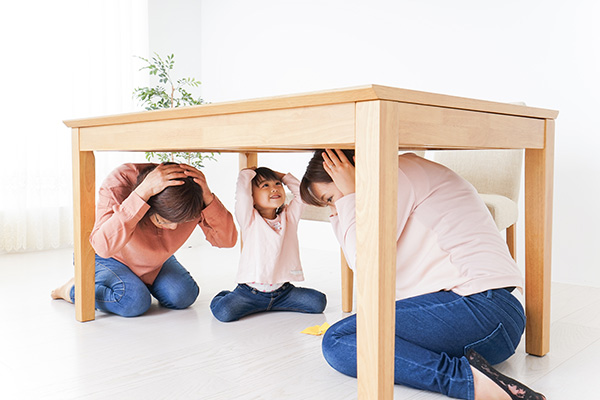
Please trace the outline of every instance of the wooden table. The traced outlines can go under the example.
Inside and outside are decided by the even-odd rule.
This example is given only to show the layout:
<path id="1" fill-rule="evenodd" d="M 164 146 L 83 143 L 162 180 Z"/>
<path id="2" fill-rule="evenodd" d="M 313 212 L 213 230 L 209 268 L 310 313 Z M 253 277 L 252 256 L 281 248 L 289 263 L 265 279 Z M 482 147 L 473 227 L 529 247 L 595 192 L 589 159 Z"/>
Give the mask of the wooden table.
<path id="1" fill-rule="evenodd" d="M 357 250 L 358 388 L 359 399 L 393 399 L 395 261 L 396 253 L 395 233 L 397 186 L 397 153 L 399 149 L 462 149 L 525 148 L 526 302 L 527 325 L 526 336 L 526 351 L 542 357 L 549 349 L 554 123 L 557 111 L 428 93 L 375 85 L 354 88 L 164 110 L 67 121 L 66 125 L 72 129 L 74 194 L 76 317 L 80 322 L 94 319 L 94 252 L 88 240 L 94 223 L 95 201 L 95 170 L 94 151 L 228 151 L 252 154 L 257 152 L 309 150 L 319 148 L 356 148 L 356 200 L 357 242 L 362 244 Z"/>

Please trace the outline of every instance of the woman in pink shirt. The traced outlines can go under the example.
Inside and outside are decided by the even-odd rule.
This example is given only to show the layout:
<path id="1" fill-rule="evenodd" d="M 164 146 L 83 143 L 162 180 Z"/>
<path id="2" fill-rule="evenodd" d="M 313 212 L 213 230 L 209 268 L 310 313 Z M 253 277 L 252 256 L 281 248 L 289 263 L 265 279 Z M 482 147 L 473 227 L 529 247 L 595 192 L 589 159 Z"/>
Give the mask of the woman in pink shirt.
<path id="1" fill-rule="evenodd" d="M 211 244 L 218 247 L 233 247 L 237 240 L 237 231 L 231 214 L 210 190 L 203 174 L 189 165 L 168 163 L 164 164 L 124 164 L 117 168 L 105 179 L 99 191 L 95 225 L 89 239 L 96 253 L 95 288 L 97 309 L 127 317 L 140 316 L 149 309 L 152 297 L 156 298 L 162 306 L 173 309 L 183 309 L 193 304 L 199 293 L 198 286 L 187 270 L 176 259 L 174 254 L 189 237 L 198 224 Z M 53 298 L 74 302 L 74 288 L 72 279 L 51 293 Z"/>
<path id="2" fill-rule="evenodd" d="M 542 395 L 493 369 L 490 365 L 504 361 L 514 353 L 524 331 L 525 317 L 522 305 L 511 292 L 516 288 L 522 291 L 522 278 L 486 207 L 472 185 L 447 168 L 412 154 L 404 154 L 398 158 L 398 187 L 395 352 L 395 383 L 441 393 L 450 397 L 465 399 L 546 399 Z M 353 151 L 317 150 L 308 165 L 300 187 L 302 199 L 308 204 L 331 207 L 331 220 L 334 231 L 350 265 L 354 269 L 356 248 L 355 211 L 355 178 Z M 328 329 L 322 343 L 324 357 L 333 368 L 347 375 L 356 376 L 356 315 L 339 321 Z"/>
<path id="3" fill-rule="evenodd" d="M 326 305 L 326 296 L 317 290 L 293 286 L 289 281 L 300 281 L 304 280 L 299 254 L 297 231 L 298 223 L 304 206 L 300 199 L 298 188 L 300 182 L 290 174 L 285 175 L 267 168 L 262 167 L 255 169 L 244 169 L 239 173 L 236 194 L 236 217 L 240 226 L 243 245 L 236 281 L 239 285 L 232 291 L 224 290 L 217 294 L 210 305 L 213 315 L 222 322 L 231 322 L 251 314 L 267 311 L 289 311 L 309 313 L 322 313 Z M 289 204 L 285 206 L 285 183 L 295 196 Z"/>

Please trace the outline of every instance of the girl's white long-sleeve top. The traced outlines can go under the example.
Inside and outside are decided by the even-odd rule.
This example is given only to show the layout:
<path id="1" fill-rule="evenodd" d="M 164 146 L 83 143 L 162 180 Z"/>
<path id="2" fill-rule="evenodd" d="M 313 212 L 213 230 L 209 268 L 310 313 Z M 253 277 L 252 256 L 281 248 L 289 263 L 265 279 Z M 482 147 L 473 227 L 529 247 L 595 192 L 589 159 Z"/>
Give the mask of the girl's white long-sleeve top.
<path id="1" fill-rule="evenodd" d="M 398 204 L 397 227 L 396 296 L 397 300 L 443 290 L 451 291 L 464 296 L 495 288 L 516 287 L 522 290 L 523 278 L 496 226 L 490 213 L 473 186 L 448 168 L 413 154 L 400 155 L 398 165 Z M 356 256 L 355 195 L 351 194 L 341 198 L 335 203 L 338 215 L 330 218 L 337 238 L 350 265 L 354 269 Z"/>
<path id="2" fill-rule="evenodd" d="M 252 195 L 252 180 L 256 174 L 252 169 L 241 170 L 238 177 L 236 193 L 235 215 L 239 225 L 243 245 L 236 279 L 237 283 L 252 283 L 273 284 L 294 281 L 303 281 L 304 277 L 300 261 L 297 228 L 304 206 L 300 199 L 299 188 L 299 181 L 292 174 L 286 174 L 282 180 L 292 193 L 294 197 L 271 223 L 278 222 L 281 228 L 276 231 L 260 214 L 254 207 Z"/>

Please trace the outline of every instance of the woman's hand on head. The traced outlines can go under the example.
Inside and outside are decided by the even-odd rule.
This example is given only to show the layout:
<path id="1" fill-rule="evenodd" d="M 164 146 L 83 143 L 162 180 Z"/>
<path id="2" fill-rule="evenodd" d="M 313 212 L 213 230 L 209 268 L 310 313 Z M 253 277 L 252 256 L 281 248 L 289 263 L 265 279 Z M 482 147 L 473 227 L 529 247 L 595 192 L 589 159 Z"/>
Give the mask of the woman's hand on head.
<path id="1" fill-rule="evenodd" d="M 178 164 L 160 164 L 146 176 L 140 185 L 134 190 L 144 201 L 148 201 L 149 198 L 161 192 L 167 187 L 180 185 L 184 183 L 181 179 L 186 177 L 185 170 Z"/>
<path id="2" fill-rule="evenodd" d="M 192 166 L 185 164 L 180 164 L 182 169 L 184 169 L 186 177 L 192 177 L 194 181 L 202 188 L 203 200 L 206 207 L 214 200 L 214 196 L 209 187 L 205 176 L 202 172 Z"/>
<path id="3" fill-rule="evenodd" d="M 342 151 L 338 149 L 326 149 L 323 153 L 323 166 L 325 170 L 329 175 L 339 190 L 344 196 L 355 192 L 355 168 Z"/>

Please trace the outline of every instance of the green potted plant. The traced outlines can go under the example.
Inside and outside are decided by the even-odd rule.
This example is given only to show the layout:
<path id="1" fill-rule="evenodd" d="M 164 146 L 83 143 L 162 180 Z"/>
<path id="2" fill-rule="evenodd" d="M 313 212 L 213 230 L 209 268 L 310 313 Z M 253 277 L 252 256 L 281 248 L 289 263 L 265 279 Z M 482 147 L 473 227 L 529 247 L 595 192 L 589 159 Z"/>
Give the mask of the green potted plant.
<path id="1" fill-rule="evenodd" d="M 139 70 L 147 69 L 151 76 L 157 76 L 159 80 L 159 84 L 153 87 L 139 87 L 134 89 L 133 95 L 146 110 L 154 110 L 184 106 L 205 104 L 201 97 L 196 98 L 186 89 L 189 87 L 197 87 L 202 83 L 194 78 L 182 78 L 175 81 L 170 75 L 174 67 L 174 54 L 168 55 L 164 60 L 159 54 L 155 53 L 151 60 L 137 56 L 147 64 Z M 168 162 L 166 161 L 182 162 L 195 167 L 200 168 L 204 166 L 204 162 L 208 160 L 216 160 L 215 153 L 179 152 L 146 152 L 146 160 L 151 161 Z"/>

